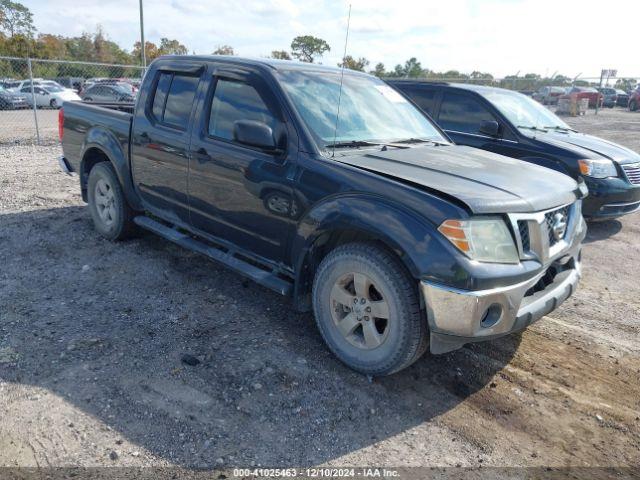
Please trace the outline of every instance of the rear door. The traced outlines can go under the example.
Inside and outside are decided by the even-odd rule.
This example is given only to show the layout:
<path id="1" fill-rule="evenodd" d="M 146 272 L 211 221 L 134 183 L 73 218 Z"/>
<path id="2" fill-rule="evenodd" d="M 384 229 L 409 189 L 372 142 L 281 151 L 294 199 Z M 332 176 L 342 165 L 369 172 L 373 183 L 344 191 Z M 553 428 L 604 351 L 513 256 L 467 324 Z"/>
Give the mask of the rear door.
<path id="1" fill-rule="evenodd" d="M 153 71 L 154 78 L 150 82 L 151 87 L 137 108 L 131 138 L 132 173 L 135 186 L 146 208 L 160 217 L 175 223 L 187 224 L 189 220 L 187 178 L 189 165 L 189 149 L 190 133 L 196 96 L 205 70 L 203 65 L 181 62 L 180 69 L 160 69 Z"/>
<path id="2" fill-rule="evenodd" d="M 192 225 L 198 230 L 275 262 L 283 260 L 286 242 L 296 211 L 292 195 L 292 160 L 298 152 L 287 143 L 296 135 L 288 130 L 283 111 L 273 90 L 259 73 L 239 67 L 212 66 L 210 87 L 198 113 L 198 123 L 194 128 L 192 136 L 189 181 L 191 216 Z M 234 123 L 243 120 L 257 121 L 270 126 L 279 149 L 276 153 L 238 143 L 234 137 Z"/>

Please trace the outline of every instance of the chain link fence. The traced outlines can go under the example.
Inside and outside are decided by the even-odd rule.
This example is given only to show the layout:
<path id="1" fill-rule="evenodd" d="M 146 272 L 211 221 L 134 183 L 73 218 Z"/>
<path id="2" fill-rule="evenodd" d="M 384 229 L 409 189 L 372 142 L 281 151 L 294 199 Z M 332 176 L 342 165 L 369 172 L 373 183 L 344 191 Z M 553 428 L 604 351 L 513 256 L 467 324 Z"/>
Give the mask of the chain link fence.
<path id="1" fill-rule="evenodd" d="M 22 58 L 0 56 L 0 145 L 12 143 L 54 143 L 58 141 L 58 109 L 66 101 L 132 101 L 136 90 L 145 70 L 139 66 Z M 467 83 L 505 88 L 532 96 L 543 103 L 548 103 L 540 94 L 542 87 L 554 87 L 567 89 L 573 86 L 607 86 L 629 91 L 636 87 L 640 77 L 610 78 L 569 78 L 565 77 L 545 78 L 530 76 L 514 76 L 502 78 L 483 77 L 479 78 L 467 77 L 443 78 L 432 76 L 421 79 L 425 81 Z M 132 88 L 129 96 L 125 93 L 117 97 L 95 96 L 97 85 L 116 85 L 120 88 Z M 97 90 L 111 90 L 101 87 Z"/>
<path id="2" fill-rule="evenodd" d="M 144 73 L 143 68 L 139 66 L 7 57 L 0 56 L 0 144 L 23 143 L 49 144 L 58 142 L 58 109 L 67 101 L 93 100 L 86 95 L 92 92 L 101 93 L 105 97 L 96 97 L 94 101 L 131 101 Z M 108 97 L 110 91 L 114 98 Z"/>

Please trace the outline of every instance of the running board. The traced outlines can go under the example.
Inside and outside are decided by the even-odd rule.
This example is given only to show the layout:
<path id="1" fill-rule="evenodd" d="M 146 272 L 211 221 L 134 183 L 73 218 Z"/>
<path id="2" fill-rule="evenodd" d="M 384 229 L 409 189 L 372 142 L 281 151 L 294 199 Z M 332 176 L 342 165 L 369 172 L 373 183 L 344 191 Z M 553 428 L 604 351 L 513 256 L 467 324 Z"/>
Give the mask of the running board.
<path id="1" fill-rule="evenodd" d="M 292 290 L 292 284 L 274 274 L 235 257 L 232 252 L 225 252 L 220 249 L 210 246 L 188 235 L 143 215 L 141 216 L 136 216 L 133 220 L 137 225 L 158 235 L 183 247 L 206 256 L 222 264 L 232 270 L 251 279 L 261 285 L 276 291 L 281 294 L 287 296 L 291 296 Z"/>

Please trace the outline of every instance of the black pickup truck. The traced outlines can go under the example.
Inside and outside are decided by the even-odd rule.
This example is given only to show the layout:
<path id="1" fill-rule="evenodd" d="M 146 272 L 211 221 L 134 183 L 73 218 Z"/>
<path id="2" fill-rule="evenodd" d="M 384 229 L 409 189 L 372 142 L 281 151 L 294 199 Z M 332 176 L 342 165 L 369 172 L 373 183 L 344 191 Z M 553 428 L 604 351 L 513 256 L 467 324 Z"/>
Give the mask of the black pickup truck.
<path id="1" fill-rule="evenodd" d="M 63 153 L 59 163 L 66 172 L 76 172 L 97 231 L 111 240 L 123 239 L 138 226 L 205 255 L 291 298 L 299 311 L 313 311 L 319 329 L 329 348 L 347 365 L 369 375 L 394 373 L 416 361 L 430 344 L 431 353 L 445 353 L 470 342 L 494 338 L 521 329 L 553 310 L 574 292 L 580 276 L 580 251 L 586 228 L 580 209 L 585 190 L 567 175 L 480 150 L 453 144 L 446 135 L 412 104 L 385 83 L 366 74 L 295 62 L 207 56 L 175 56 L 156 59 L 146 74 L 135 106 L 66 103 L 59 116 Z"/>

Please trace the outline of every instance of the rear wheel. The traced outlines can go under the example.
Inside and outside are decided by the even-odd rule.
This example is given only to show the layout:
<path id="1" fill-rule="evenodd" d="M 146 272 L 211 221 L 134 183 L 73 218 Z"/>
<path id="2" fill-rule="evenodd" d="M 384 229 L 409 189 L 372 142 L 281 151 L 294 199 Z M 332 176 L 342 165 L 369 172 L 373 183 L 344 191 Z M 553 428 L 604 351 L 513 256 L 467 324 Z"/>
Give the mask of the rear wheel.
<path id="1" fill-rule="evenodd" d="M 637 102 L 634 100 L 633 100 L 629 103 L 629 107 L 630 111 L 636 111 L 638 108 Z"/>
<path id="2" fill-rule="evenodd" d="M 58 109 L 59 107 L 58 103 L 57 103 L 56 99 L 52 99 L 50 102 L 50 107 L 53 109 Z"/>
<path id="3" fill-rule="evenodd" d="M 365 374 L 380 376 L 390 374 L 409 366 L 423 354 L 427 346 L 427 326 L 420 307 L 416 283 L 393 254 L 373 243 L 351 243 L 336 248 L 323 259 L 315 276 L 312 295 L 314 312 L 317 325 L 328 347 L 340 360 L 353 369 Z"/>
<path id="4" fill-rule="evenodd" d="M 134 227 L 133 220 L 134 213 L 127 203 L 118 179 L 112 166 L 107 162 L 102 162 L 94 166 L 91 170 L 88 182 L 88 204 L 95 228 L 101 235 L 110 240 L 120 240 L 130 236 Z"/>

